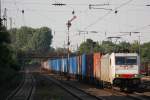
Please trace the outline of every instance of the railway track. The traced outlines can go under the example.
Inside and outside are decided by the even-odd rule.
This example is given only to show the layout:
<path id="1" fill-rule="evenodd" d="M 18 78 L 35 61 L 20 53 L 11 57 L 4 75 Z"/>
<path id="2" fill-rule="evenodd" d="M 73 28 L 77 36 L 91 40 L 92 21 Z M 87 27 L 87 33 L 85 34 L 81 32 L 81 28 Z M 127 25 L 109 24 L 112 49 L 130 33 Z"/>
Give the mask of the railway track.
<path id="1" fill-rule="evenodd" d="M 101 96 L 97 95 L 97 92 L 96 94 L 92 93 L 91 92 L 91 91 L 88 92 L 84 89 L 80 88 L 76 85 L 71 84 L 68 82 L 62 81 L 61 78 L 57 78 L 57 81 L 60 81 L 58 82 L 64 85 L 63 87 L 67 87 L 66 86 L 70 88 L 70 90 L 76 89 L 77 90 L 85 94 L 98 100 L 116 100 L 116 97 L 118 99 L 119 97 L 119 100 L 123 98 L 123 100 L 149 100 L 149 97 L 141 96 L 134 93 L 131 93 L 121 92 L 115 89 L 104 89 L 101 91 L 105 91 L 111 93 L 111 97 L 110 95 L 108 96 Z M 80 98 L 80 100 L 85 100 L 81 98 Z"/>
<path id="2" fill-rule="evenodd" d="M 60 87 L 66 91 L 77 99 L 80 100 L 104 100 L 101 98 L 99 98 L 95 96 L 91 95 L 88 93 L 82 90 L 70 85 L 64 83 L 59 81 L 60 80 L 56 80 L 55 78 L 50 77 L 46 75 L 42 76 L 44 77 L 50 81 L 52 81 L 52 82 Z M 69 100 L 69 98 L 67 99 Z"/>
<path id="3" fill-rule="evenodd" d="M 24 76 L 23 80 L 17 88 L 5 99 L 8 100 L 32 100 L 33 89 L 34 91 L 35 89 L 35 80 L 33 76 L 31 75 L 33 74 L 26 73 Z"/>
<path id="4" fill-rule="evenodd" d="M 141 96 L 137 94 L 133 93 L 120 92 L 119 90 L 113 89 L 114 90 L 110 89 L 104 89 L 104 90 L 112 93 L 112 95 L 117 96 L 124 96 L 130 99 L 137 100 L 149 100 L 150 98 L 145 96 Z"/>

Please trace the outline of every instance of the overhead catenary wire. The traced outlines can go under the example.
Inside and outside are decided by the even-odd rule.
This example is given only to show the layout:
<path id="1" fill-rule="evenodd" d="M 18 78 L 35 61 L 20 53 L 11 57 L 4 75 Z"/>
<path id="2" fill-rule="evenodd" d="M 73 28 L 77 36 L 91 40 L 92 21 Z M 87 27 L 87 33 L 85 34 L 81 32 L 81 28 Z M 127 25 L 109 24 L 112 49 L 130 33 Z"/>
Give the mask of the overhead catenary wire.
<path id="1" fill-rule="evenodd" d="M 49 3 L 49 7 L 52 3 L 51 2 L 47 2 L 33 1 L 24 1 L 22 2 L 14 0 L 12 1 L 5 1 L 5 3 L 10 4 L 14 1 L 18 4 L 31 5 L 29 4 L 34 5 L 48 5 Z M 66 3 L 66 5 L 75 6 L 89 6 L 89 4 L 87 3 Z M 150 6 L 150 4 L 131 4 L 128 6 Z M 110 5 L 115 5 L 113 6 L 118 5 L 119 5 L 121 4 L 116 4 L 110 3 L 110 0 L 105 1 L 108 2 L 105 4 Z M 97 4 L 100 5 L 102 4 Z"/>
<path id="2" fill-rule="evenodd" d="M 121 37 L 126 36 L 131 36 L 133 34 L 139 34 L 138 38 L 139 38 L 143 37 L 141 35 L 141 33 L 146 33 L 146 32 L 142 32 L 139 30 L 142 30 L 148 27 L 150 27 L 150 24 L 140 27 L 137 28 L 131 31 L 125 32 L 115 32 L 118 33 L 126 33 L 124 34 L 114 35 L 117 36 Z M 141 41 L 140 38 L 139 41 Z M 147 32 L 148 33 L 150 33 L 150 32 Z"/>
<path id="3" fill-rule="evenodd" d="M 140 27 L 136 28 L 137 29 L 132 30 L 132 32 L 135 31 L 139 31 L 144 29 L 148 27 L 150 27 L 150 24 Z"/>
<path id="4" fill-rule="evenodd" d="M 112 12 L 115 11 L 116 14 L 117 12 L 116 11 L 120 8 L 128 4 L 132 1 L 134 0 L 128 0 L 127 2 L 123 3 L 115 8 L 115 9 L 108 11 L 107 13 L 100 17 L 96 20 L 84 28 L 84 30 L 85 30 L 99 22 L 101 20 L 102 20 Z"/>

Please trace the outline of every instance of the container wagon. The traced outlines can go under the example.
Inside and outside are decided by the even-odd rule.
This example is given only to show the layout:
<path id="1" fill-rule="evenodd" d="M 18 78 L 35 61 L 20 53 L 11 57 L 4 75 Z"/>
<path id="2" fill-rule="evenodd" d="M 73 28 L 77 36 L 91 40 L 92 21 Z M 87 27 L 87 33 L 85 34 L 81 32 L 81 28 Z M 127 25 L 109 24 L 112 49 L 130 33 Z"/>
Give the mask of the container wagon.
<path id="1" fill-rule="evenodd" d="M 137 53 L 116 53 L 106 54 L 104 55 L 100 53 L 95 53 L 93 54 L 88 54 L 90 55 L 83 54 L 78 56 L 70 57 L 69 59 L 69 63 L 67 58 L 61 58 L 53 60 L 48 60 L 48 64 L 46 61 L 42 63 L 43 67 L 44 68 L 52 71 L 53 72 L 57 73 L 60 72 L 65 74 L 63 75 L 69 75 L 72 77 L 77 77 L 78 80 L 85 81 L 90 83 L 93 82 L 100 86 L 101 87 L 114 87 L 112 86 L 118 87 L 122 90 L 127 89 L 129 89 L 137 87 L 140 83 L 140 59 Z M 67 72 L 67 68 L 69 71 L 70 72 Z M 69 64 L 69 69 L 66 67 L 68 67 Z"/>

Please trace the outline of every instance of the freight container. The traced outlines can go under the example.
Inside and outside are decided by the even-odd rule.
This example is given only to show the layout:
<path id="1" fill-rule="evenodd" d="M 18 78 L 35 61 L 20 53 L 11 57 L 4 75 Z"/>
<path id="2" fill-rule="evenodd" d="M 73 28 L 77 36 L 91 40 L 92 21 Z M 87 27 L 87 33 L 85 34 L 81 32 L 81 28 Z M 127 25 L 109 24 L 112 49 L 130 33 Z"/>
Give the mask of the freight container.
<path id="1" fill-rule="evenodd" d="M 82 56 L 77 56 L 77 78 L 78 80 L 82 80 Z"/>
<path id="2" fill-rule="evenodd" d="M 58 70 L 57 65 L 57 60 L 52 60 L 52 69 L 55 74 Z"/>
<path id="3" fill-rule="evenodd" d="M 70 57 L 69 60 L 69 74 L 72 79 L 75 79 L 77 71 L 77 58 L 75 57 Z"/>
<path id="4" fill-rule="evenodd" d="M 112 74 L 111 70 L 112 71 L 110 67 L 110 61 L 109 60 L 110 56 L 111 55 L 107 54 L 103 56 L 102 55 L 101 62 L 101 73 L 100 71 L 101 75 L 100 79 L 105 82 L 107 83 L 108 81 L 108 83 L 112 83 L 111 78 Z"/>
<path id="5" fill-rule="evenodd" d="M 102 79 L 100 79 L 101 73 L 101 58 L 102 54 L 100 53 L 94 53 L 94 62 L 93 75 L 95 80 L 98 81 Z"/>
<path id="6" fill-rule="evenodd" d="M 75 57 L 71 57 L 69 61 L 71 62 L 69 62 L 70 68 L 70 74 L 74 74 L 73 75 L 77 73 L 76 69 L 77 71 L 77 58 Z"/>
<path id="7" fill-rule="evenodd" d="M 92 82 L 94 80 L 93 73 L 93 54 L 88 54 L 90 55 L 86 55 L 86 72 L 87 80 L 91 80 L 88 82 Z"/>
<path id="8" fill-rule="evenodd" d="M 64 65 L 65 61 L 63 60 L 66 58 L 62 58 L 61 68 L 61 72 L 64 73 Z"/>
<path id="9" fill-rule="evenodd" d="M 52 71 L 53 73 L 55 69 L 54 68 L 54 60 L 51 60 L 51 65 Z"/>
<path id="10" fill-rule="evenodd" d="M 44 69 L 47 69 L 48 71 L 49 67 L 48 62 L 46 61 L 43 62 Z"/>
<path id="11" fill-rule="evenodd" d="M 81 70 L 82 76 L 82 80 L 86 80 L 86 74 L 87 76 L 86 71 L 87 71 L 86 62 L 86 54 L 83 54 L 82 57 L 82 65 L 81 63 L 82 67 Z"/>
<path id="12" fill-rule="evenodd" d="M 64 73 L 67 73 L 67 58 L 65 58 L 64 61 Z"/>
<path id="13" fill-rule="evenodd" d="M 60 75 L 61 71 L 62 59 L 58 59 L 57 62 L 58 73 L 59 73 Z"/>
<path id="14" fill-rule="evenodd" d="M 51 60 L 48 60 L 49 71 L 51 71 L 52 70 L 51 65 Z"/>

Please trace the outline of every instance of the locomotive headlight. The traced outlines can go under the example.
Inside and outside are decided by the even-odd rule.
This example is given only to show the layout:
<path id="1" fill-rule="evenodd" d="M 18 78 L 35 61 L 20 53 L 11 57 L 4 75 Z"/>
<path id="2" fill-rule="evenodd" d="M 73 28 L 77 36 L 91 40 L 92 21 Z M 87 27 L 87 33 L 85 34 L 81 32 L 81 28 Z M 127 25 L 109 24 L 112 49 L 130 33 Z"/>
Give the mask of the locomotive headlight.
<path id="1" fill-rule="evenodd" d="M 135 77 L 137 77 L 136 73 L 134 76 Z"/>
<path id="2" fill-rule="evenodd" d="M 117 75 L 116 73 L 116 77 L 119 77 L 118 73 Z"/>

